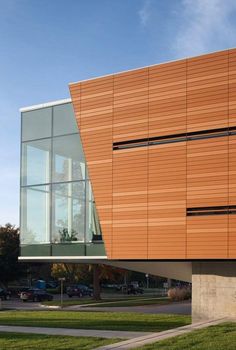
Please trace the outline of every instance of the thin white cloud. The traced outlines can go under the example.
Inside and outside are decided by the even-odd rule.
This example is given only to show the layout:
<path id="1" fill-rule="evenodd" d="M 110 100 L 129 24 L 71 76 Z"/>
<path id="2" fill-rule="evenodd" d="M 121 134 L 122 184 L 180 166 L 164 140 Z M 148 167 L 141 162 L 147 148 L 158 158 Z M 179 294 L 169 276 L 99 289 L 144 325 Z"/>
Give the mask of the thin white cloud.
<path id="1" fill-rule="evenodd" d="M 147 26 L 151 13 L 151 1 L 149 0 L 145 0 L 142 7 L 138 12 L 139 17 L 141 25 L 144 27 Z"/>
<path id="2" fill-rule="evenodd" d="M 182 0 L 179 8 L 178 15 L 181 22 L 176 38 L 173 45 L 173 49 L 177 57 L 191 56 L 214 50 L 235 46 L 236 42 L 236 24 L 231 16 L 236 9 L 236 0 Z"/>

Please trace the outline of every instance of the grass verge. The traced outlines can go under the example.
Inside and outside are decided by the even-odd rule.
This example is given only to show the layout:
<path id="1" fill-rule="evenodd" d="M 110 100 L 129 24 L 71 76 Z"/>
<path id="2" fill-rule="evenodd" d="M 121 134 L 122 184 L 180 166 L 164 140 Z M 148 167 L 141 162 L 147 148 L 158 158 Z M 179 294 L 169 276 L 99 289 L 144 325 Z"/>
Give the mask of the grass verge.
<path id="1" fill-rule="evenodd" d="M 37 349 L 49 350 L 87 350 L 94 349 L 100 346 L 111 344 L 120 340 L 118 339 L 109 339 L 89 337 L 83 337 L 61 336 L 55 336 L 32 334 L 8 333 L 0 332 L 0 350 L 39 350 Z"/>
<path id="2" fill-rule="evenodd" d="M 171 301 L 167 298 L 149 298 L 145 299 L 136 299 L 124 300 L 113 302 L 111 300 L 101 304 L 100 302 L 98 305 L 91 305 L 91 307 L 121 307 L 136 306 L 155 305 L 163 305 L 171 303 Z"/>
<path id="3" fill-rule="evenodd" d="M 157 342 L 153 344 L 138 348 L 135 350 L 181 350 L 185 349 L 190 350 L 236 350 L 236 323 L 225 323 L 218 325 L 209 327 L 201 330 L 197 330 L 185 335 L 180 336 Z"/>
<path id="4" fill-rule="evenodd" d="M 171 301 L 167 298 L 147 298 L 137 297 L 139 298 L 115 299 L 105 299 L 98 301 L 97 301 L 90 299 L 76 299 L 66 300 L 62 303 L 64 307 L 69 306 L 91 304 L 91 307 L 118 307 L 135 306 L 154 305 L 158 304 L 162 305 L 165 304 L 169 304 Z M 43 305 L 52 306 L 59 306 L 61 305 L 60 300 L 57 300 L 53 301 L 46 301 L 42 303 Z"/>
<path id="5" fill-rule="evenodd" d="M 186 325 L 191 322 L 191 317 L 184 315 L 172 315 L 150 314 L 121 312 L 117 313 L 113 312 L 63 311 L 2 311 L 0 314 L 0 325 L 6 325 L 44 327 L 69 328 L 87 329 L 108 330 L 115 330 L 151 332 L 157 332 Z"/>

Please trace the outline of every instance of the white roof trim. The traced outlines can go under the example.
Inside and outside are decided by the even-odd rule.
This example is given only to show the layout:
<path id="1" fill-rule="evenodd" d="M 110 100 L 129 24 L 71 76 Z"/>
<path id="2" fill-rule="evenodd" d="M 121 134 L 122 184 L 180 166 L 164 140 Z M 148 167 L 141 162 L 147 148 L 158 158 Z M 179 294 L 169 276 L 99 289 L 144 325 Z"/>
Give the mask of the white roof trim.
<path id="1" fill-rule="evenodd" d="M 18 257 L 18 260 L 24 261 L 25 260 L 31 261 L 38 260 L 49 260 L 51 261 L 58 260 L 62 261 L 67 260 L 83 261 L 98 260 L 107 260 L 107 256 L 22 256 Z"/>
<path id="2" fill-rule="evenodd" d="M 66 98 L 68 99 L 63 99 L 49 102 L 35 105 L 30 106 L 26 107 L 20 108 L 20 112 L 26 112 L 43 108 L 59 105 L 72 102 L 71 101 L 71 98 Z"/>

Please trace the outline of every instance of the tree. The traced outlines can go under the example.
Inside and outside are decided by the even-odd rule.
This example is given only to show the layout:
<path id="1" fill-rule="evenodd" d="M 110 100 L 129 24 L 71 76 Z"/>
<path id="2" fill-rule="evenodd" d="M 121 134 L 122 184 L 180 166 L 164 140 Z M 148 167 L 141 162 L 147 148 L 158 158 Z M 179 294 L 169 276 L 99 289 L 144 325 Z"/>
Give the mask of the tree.
<path id="1" fill-rule="evenodd" d="M 57 279 L 60 278 L 65 277 L 66 279 L 69 283 L 73 283 L 77 282 L 81 279 L 83 278 L 84 274 L 84 265 L 80 264 L 60 263 L 56 263 L 58 264 L 53 264 L 52 267 L 51 273 L 52 277 L 57 278 Z"/>
<path id="2" fill-rule="evenodd" d="M 99 264 L 94 264 L 92 265 L 93 275 L 93 297 L 95 300 L 99 300 L 101 299 L 101 295 L 100 278 L 100 274 L 101 270 Z"/>
<path id="3" fill-rule="evenodd" d="M 18 278 L 25 274 L 26 269 L 25 265 L 18 262 L 19 250 L 19 229 L 9 223 L 4 226 L 0 226 L 0 280 L 6 287 L 9 282 Z"/>
<path id="4" fill-rule="evenodd" d="M 52 277 L 56 278 L 65 277 L 69 283 L 74 283 L 80 281 L 90 284 L 92 280 L 93 282 L 94 293 L 93 297 L 96 301 L 101 299 L 101 292 L 100 285 L 101 281 L 116 281 L 120 280 L 121 276 L 124 276 L 126 270 L 125 270 L 107 265 L 99 264 L 84 264 L 56 263 L 58 264 L 53 264 L 51 272 Z"/>
<path id="5" fill-rule="evenodd" d="M 120 277 L 125 275 L 126 271 L 126 270 L 108 265 L 100 264 L 94 264 L 90 266 L 92 266 L 93 274 L 93 288 L 94 290 L 93 297 L 96 301 L 101 299 L 101 293 L 100 282 L 105 280 L 108 281 L 117 282 L 120 278 Z"/>

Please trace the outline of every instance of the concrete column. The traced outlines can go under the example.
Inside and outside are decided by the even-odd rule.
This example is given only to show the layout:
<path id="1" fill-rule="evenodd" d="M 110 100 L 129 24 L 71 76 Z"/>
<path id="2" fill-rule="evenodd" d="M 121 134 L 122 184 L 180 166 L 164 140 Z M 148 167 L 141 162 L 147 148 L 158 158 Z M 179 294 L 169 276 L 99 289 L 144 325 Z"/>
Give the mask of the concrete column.
<path id="1" fill-rule="evenodd" d="M 236 317 L 236 261 L 230 262 L 192 262 L 192 312 L 193 322 L 197 322 L 202 320 L 215 319 L 223 317 Z"/>

